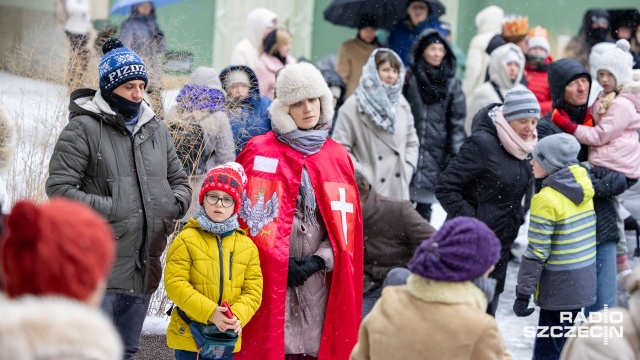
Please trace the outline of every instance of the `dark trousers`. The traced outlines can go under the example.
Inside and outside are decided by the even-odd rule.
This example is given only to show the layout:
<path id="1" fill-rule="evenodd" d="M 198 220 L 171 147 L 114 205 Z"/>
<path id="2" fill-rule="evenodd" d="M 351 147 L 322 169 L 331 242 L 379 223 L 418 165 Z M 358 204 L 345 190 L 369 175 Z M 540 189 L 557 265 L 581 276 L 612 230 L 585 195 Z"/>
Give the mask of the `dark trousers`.
<path id="1" fill-rule="evenodd" d="M 416 202 L 416 211 L 425 219 L 430 222 L 431 217 L 432 213 L 432 204 L 431 204 Z"/>
<path id="2" fill-rule="evenodd" d="M 534 360 L 558 360 L 567 337 L 550 337 L 536 337 L 534 342 L 533 357 Z M 572 310 L 550 310 L 540 309 L 539 326 L 548 326 L 550 330 L 553 326 L 568 327 L 575 325 L 568 321 L 560 322 L 560 312 L 572 312 L 572 319 L 575 319 L 576 314 L 581 311 L 580 309 Z M 562 333 L 565 333 L 569 330 L 563 330 Z M 547 334 L 551 333 L 547 330 Z"/>
<path id="3" fill-rule="evenodd" d="M 495 314 L 498 306 L 500 295 L 504 290 L 504 286 L 506 281 L 506 276 L 508 267 L 508 263 L 510 258 L 510 248 L 505 248 L 503 247 L 500 252 L 500 257 L 493 271 L 489 275 L 490 278 L 496 279 L 497 282 L 495 292 L 493 299 L 489 303 L 487 309 L 487 313 L 495 317 Z"/>
<path id="4" fill-rule="evenodd" d="M 196 352 L 192 352 L 180 350 L 175 350 L 175 356 L 176 360 L 197 360 L 198 358 L 198 353 Z M 230 354 L 232 355 L 222 358 L 219 359 L 221 360 L 233 360 L 234 356 L 234 354 Z"/>
<path id="5" fill-rule="evenodd" d="M 144 297 L 140 296 L 135 296 L 119 293 L 107 292 L 102 302 L 101 307 L 102 311 L 112 320 L 118 331 L 122 339 L 125 353 L 123 359 L 126 360 L 133 360 L 140 347 L 140 337 L 144 321 L 146 317 L 151 297 L 150 295 Z"/>

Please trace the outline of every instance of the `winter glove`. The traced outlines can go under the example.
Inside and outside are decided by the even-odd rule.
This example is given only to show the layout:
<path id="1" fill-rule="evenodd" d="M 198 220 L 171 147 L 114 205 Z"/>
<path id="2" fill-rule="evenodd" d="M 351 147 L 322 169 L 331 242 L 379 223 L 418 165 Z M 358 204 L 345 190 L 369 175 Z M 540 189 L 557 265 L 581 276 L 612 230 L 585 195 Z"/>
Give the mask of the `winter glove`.
<path id="1" fill-rule="evenodd" d="M 296 287 L 300 286 L 304 284 L 308 277 L 298 264 L 294 260 L 294 258 L 289 258 L 288 269 L 288 276 L 287 283 L 288 287 Z"/>
<path id="2" fill-rule="evenodd" d="M 640 226 L 637 221 L 633 216 L 628 216 L 628 217 L 624 219 L 624 230 L 627 231 L 634 231 L 639 232 L 640 230 Z"/>
<path id="3" fill-rule="evenodd" d="M 608 173 L 610 170 L 603 167 L 598 166 L 594 166 L 589 170 L 596 178 L 600 179 L 604 178 Z"/>
<path id="4" fill-rule="evenodd" d="M 325 269 L 325 263 L 323 259 L 316 255 L 311 256 L 299 258 L 294 258 L 295 261 L 300 267 L 304 272 L 306 274 L 307 278 L 319 271 Z"/>
<path id="5" fill-rule="evenodd" d="M 530 296 L 525 295 L 520 293 L 516 291 L 516 298 L 513 306 L 513 310 L 515 314 L 519 317 L 526 317 L 531 315 L 535 310 L 535 308 L 528 308 L 529 300 Z"/>
<path id="6" fill-rule="evenodd" d="M 573 123 L 568 115 L 564 110 L 557 109 L 553 111 L 551 118 L 554 124 L 558 126 L 562 130 L 567 133 L 572 134 L 575 132 L 578 126 L 577 124 Z"/>

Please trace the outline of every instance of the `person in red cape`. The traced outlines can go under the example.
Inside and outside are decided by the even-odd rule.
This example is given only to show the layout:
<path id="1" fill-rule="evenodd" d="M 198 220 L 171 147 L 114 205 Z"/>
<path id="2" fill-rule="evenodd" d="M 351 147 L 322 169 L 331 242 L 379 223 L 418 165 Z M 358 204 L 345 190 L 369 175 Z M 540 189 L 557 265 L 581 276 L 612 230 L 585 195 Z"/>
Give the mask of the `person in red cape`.
<path id="1" fill-rule="evenodd" d="M 311 63 L 289 64 L 279 73 L 276 82 L 276 97 L 269 109 L 273 131 L 251 139 L 236 160 L 244 166 L 248 179 L 239 213 L 241 228 L 246 229 L 258 248 L 264 279 L 263 302 L 252 321 L 242 330 L 245 341 L 241 352 L 236 353 L 236 359 L 347 359 L 356 342 L 361 317 L 363 278 L 363 231 L 359 197 L 354 177 L 354 168 L 345 148 L 327 137 L 333 118 L 332 95 L 320 72 Z"/>

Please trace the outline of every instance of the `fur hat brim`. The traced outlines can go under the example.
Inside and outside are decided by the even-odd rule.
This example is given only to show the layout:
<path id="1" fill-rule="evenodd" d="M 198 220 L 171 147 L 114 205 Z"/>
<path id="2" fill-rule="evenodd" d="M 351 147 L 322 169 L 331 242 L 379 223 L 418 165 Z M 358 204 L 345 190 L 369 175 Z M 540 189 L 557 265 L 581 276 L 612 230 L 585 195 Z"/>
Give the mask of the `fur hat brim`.
<path id="1" fill-rule="evenodd" d="M 276 98 L 269 107 L 269 113 L 273 128 L 277 128 L 282 134 L 290 133 L 298 128 L 293 119 L 289 114 L 289 106 L 305 99 L 320 98 L 321 113 L 319 123 L 324 128 L 330 128 L 331 126 L 334 113 L 333 102 L 333 97 L 329 88 L 319 70 L 311 64 L 307 63 L 300 63 L 298 64 L 290 64 L 281 70 L 276 82 Z"/>

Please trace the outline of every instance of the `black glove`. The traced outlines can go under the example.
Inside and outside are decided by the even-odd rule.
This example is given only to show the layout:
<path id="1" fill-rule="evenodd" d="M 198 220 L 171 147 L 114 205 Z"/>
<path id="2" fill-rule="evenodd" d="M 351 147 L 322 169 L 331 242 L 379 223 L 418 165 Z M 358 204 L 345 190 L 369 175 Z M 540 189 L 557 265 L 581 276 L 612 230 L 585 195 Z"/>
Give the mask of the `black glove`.
<path id="1" fill-rule="evenodd" d="M 306 274 L 307 278 L 319 271 L 325 269 L 325 263 L 323 259 L 317 255 L 313 255 L 308 257 L 294 258 L 294 260 L 300 267 L 304 272 Z"/>
<path id="2" fill-rule="evenodd" d="M 637 221 L 633 216 L 628 216 L 628 217 L 624 219 L 624 230 L 629 231 L 640 231 L 640 226 Z"/>
<path id="3" fill-rule="evenodd" d="M 516 291 L 516 298 L 514 302 L 513 309 L 514 313 L 519 317 L 526 317 L 531 315 L 535 310 L 535 308 L 528 308 L 529 300 L 530 296 L 524 295 Z"/>
<path id="4" fill-rule="evenodd" d="M 603 167 L 597 166 L 593 166 L 590 170 L 591 173 L 597 178 L 603 178 L 610 170 Z"/>
<path id="5" fill-rule="evenodd" d="M 298 264 L 295 262 L 293 258 L 289 258 L 288 269 L 288 276 L 287 283 L 288 287 L 296 287 L 300 286 L 304 284 L 308 277 Z"/>

